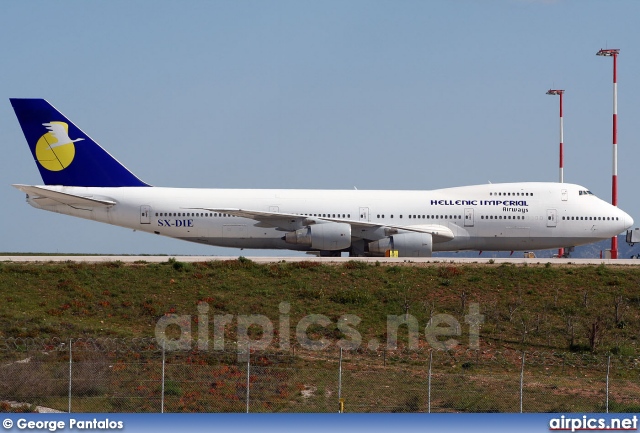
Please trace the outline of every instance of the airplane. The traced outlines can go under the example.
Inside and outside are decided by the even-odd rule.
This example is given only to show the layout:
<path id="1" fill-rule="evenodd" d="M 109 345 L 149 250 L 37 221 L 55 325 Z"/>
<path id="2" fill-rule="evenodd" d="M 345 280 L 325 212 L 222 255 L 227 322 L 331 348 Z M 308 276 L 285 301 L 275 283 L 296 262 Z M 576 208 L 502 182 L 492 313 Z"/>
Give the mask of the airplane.
<path id="1" fill-rule="evenodd" d="M 322 256 L 371 256 L 430 257 L 434 251 L 524 251 L 578 246 L 610 238 L 630 228 L 634 221 L 627 213 L 598 198 L 586 188 L 576 184 L 535 182 L 490 184 L 430 190 L 356 190 L 250 189 L 216 189 L 172 188 L 153 186 L 141 180 L 44 99 L 10 99 L 45 185 L 12 185 L 27 194 L 27 202 L 35 208 L 198 243 L 225 247 L 304 251 Z"/>

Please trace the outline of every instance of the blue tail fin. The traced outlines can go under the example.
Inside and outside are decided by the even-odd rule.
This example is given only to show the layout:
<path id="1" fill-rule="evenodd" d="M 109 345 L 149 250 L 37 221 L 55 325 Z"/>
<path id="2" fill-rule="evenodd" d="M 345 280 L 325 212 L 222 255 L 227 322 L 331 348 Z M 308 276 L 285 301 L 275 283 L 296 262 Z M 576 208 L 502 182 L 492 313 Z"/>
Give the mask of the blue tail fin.
<path id="1" fill-rule="evenodd" d="M 114 187 L 149 186 L 133 174 L 44 99 L 10 99 L 12 105 L 35 160 L 45 185 L 54 185 L 96 187 Z"/>

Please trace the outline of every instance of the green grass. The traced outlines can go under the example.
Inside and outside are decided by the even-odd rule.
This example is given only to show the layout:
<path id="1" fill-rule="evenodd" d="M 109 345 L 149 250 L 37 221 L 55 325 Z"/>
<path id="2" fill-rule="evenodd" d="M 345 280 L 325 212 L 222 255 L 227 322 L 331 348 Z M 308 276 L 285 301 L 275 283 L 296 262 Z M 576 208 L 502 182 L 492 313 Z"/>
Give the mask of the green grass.
<path id="1" fill-rule="evenodd" d="M 342 391 L 347 411 L 428 411 L 426 393 L 430 345 L 424 331 L 431 317 L 445 313 L 459 321 L 462 335 L 439 337 L 439 341 L 454 337 L 460 344 L 450 352 L 433 352 L 432 403 L 433 411 L 472 412 L 518 412 L 521 353 L 526 350 L 525 411 L 587 412 L 604 410 L 604 384 L 607 356 L 612 355 L 610 411 L 636 411 L 640 388 L 636 386 L 640 311 L 640 268 L 619 266 L 452 264 L 391 265 L 350 262 L 340 265 L 325 265 L 313 262 L 259 264 L 245 258 L 224 262 L 184 263 L 171 258 L 163 263 L 0 263 L 0 342 L 11 347 L 0 347 L 0 393 L 20 401 L 67 410 L 68 351 L 61 345 L 30 351 L 27 338 L 63 341 L 86 338 L 153 338 L 158 320 L 171 315 L 188 315 L 194 340 L 203 324 L 198 304 L 208 304 L 208 336 L 213 341 L 215 317 L 232 316 L 223 334 L 228 349 L 237 341 L 237 319 L 264 316 L 273 324 L 275 337 L 269 349 L 277 352 L 287 331 L 291 357 L 256 355 L 252 362 L 252 411 L 337 411 L 337 340 L 353 341 L 354 329 L 361 338 L 364 352 L 344 354 Z M 121 351 L 105 346 L 96 351 L 88 341 L 74 341 L 73 411 L 157 411 L 160 403 L 160 352 L 155 348 Z M 165 407 L 167 411 L 244 411 L 246 387 L 244 365 L 233 352 L 216 352 L 209 341 L 210 352 L 192 351 L 168 355 Z M 418 351 L 383 351 L 387 336 L 387 316 L 413 317 L 419 328 Z M 330 342 L 330 351 L 302 351 L 295 330 L 302 318 L 312 314 L 326 316 L 328 326 L 312 325 L 307 329 L 308 338 Z M 465 321 L 471 303 L 478 303 L 485 320 L 480 329 L 480 351 L 468 351 L 468 325 Z M 398 332 L 400 348 L 408 348 L 408 335 L 405 325 Z M 265 329 L 254 325 L 246 330 L 251 339 L 258 340 Z M 169 337 L 178 339 L 181 329 L 174 325 L 166 329 Z M 373 339 L 380 343 L 376 352 L 365 351 Z M 11 363 L 29 356 L 30 363 Z"/>
<path id="2" fill-rule="evenodd" d="M 235 318 L 225 333 L 229 339 L 235 338 L 236 317 L 243 315 L 265 315 L 278 328 L 281 317 L 280 302 L 289 303 L 290 336 L 294 340 L 296 324 L 305 316 L 312 314 L 328 316 L 332 325 L 312 327 L 317 336 L 335 340 L 345 336 L 336 326 L 342 315 L 354 315 L 362 320 L 354 328 L 366 343 L 375 338 L 385 342 L 387 330 L 387 316 L 410 314 L 419 324 L 421 348 L 425 346 L 424 329 L 433 314 L 449 314 L 462 325 L 461 343 L 467 344 L 465 317 L 471 303 L 478 303 L 485 320 L 481 328 L 481 344 L 530 351 L 592 351 L 627 356 L 638 356 L 637 338 L 640 327 L 640 269 L 634 267 L 594 266 L 441 265 L 390 266 L 349 262 L 342 265 L 324 265 L 309 262 L 256 264 L 245 258 L 226 262 L 184 263 L 172 259 L 160 264 L 114 262 L 99 264 L 62 263 L 38 264 L 0 263 L 0 337 L 44 338 L 115 337 L 153 337 L 156 324 L 165 314 L 190 315 L 194 337 L 197 330 L 198 302 L 209 304 L 208 318 L 229 314 Z M 598 329 L 594 345 L 588 337 L 595 323 Z M 400 344 L 407 344 L 407 334 L 400 329 Z M 254 326 L 249 329 L 251 335 L 258 335 L 261 331 Z"/>

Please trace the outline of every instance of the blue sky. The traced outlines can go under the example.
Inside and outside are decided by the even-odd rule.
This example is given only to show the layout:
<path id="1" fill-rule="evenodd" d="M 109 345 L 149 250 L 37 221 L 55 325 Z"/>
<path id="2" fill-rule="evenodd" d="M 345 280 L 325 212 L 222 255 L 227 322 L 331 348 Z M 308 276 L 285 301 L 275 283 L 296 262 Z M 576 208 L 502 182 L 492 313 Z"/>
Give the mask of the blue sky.
<path id="1" fill-rule="evenodd" d="M 640 31 L 637 24 L 640 1 L 539 0 L 465 1 L 149 1 L 40 1 L 5 2 L 0 17 L 0 45 L 3 56 L 0 89 L 0 124 L 5 152 L 0 172 L 0 197 L 5 207 L 0 226 L 0 251 L 27 252 L 212 254 L 254 254 L 202 246 L 36 210 L 25 203 L 23 194 L 9 186 L 13 183 L 42 183 L 8 99 L 12 97 L 41 97 L 48 100 L 146 182 L 161 186 L 243 188 L 428 189 L 493 182 L 558 180 L 558 98 L 545 95 L 547 88 L 565 88 L 565 181 L 584 185 L 603 199 L 611 200 L 612 60 L 594 56 L 599 48 L 619 48 L 619 205 L 640 222 L 640 204 L 633 191 L 638 182 L 640 99 Z"/>

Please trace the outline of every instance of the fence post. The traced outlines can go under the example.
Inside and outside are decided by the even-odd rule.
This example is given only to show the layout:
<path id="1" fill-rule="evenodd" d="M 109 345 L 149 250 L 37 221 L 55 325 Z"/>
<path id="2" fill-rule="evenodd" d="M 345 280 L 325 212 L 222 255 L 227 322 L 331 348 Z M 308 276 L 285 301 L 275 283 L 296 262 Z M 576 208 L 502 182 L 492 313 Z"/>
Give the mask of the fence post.
<path id="1" fill-rule="evenodd" d="M 69 373 L 68 394 L 68 413 L 71 413 L 71 407 L 72 401 L 71 403 L 72 393 L 72 339 L 69 339 Z"/>
<path id="2" fill-rule="evenodd" d="M 164 413 L 164 407 L 165 385 L 165 346 L 166 340 L 163 340 L 162 345 L 162 365 L 161 386 L 161 413 Z"/>
<path id="3" fill-rule="evenodd" d="M 431 349 L 430 351 L 429 365 L 428 374 L 428 413 L 431 413 L 431 390 L 432 370 L 432 358 L 433 352 Z"/>
<path id="4" fill-rule="evenodd" d="M 339 413 L 342 413 L 344 408 L 343 404 L 343 400 L 341 396 L 342 384 L 342 367 L 343 349 L 344 348 L 340 347 L 339 368 L 338 387 Z"/>
<path id="5" fill-rule="evenodd" d="M 250 344 L 247 344 L 247 366 L 246 387 L 246 413 L 249 413 L 250 395 Z"/>
<path id="6" fill-rule="evenodd" d="M 606 413 L 609 413 L 609 387 L 610 367 L 610 361 L 611 357 L 609 354 L 608 359 L 607 366 L 606 385 Z"/>
<path id="7" fill-rule="evenodd" d="M 524 374 L 525 358 L 526 352 L 523 351 L 522 356 L 521 376 L 520 379 L 520 413 L 523 413 L 523 392 L 524 378 Z"/>

